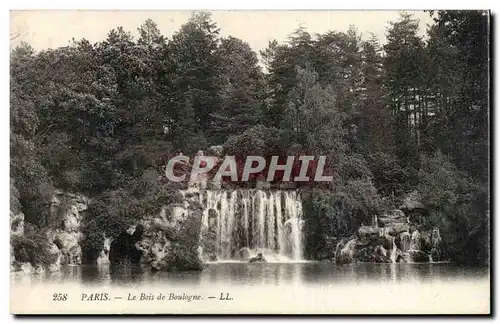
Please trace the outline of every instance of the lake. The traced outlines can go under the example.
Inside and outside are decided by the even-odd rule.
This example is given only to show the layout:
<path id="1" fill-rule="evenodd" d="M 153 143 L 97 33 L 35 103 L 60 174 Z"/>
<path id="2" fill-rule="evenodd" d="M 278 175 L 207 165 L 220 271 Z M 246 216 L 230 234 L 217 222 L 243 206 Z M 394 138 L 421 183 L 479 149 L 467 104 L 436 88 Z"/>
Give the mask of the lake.
<path id="1" fill-rule="evenodd" d="M 236 263 L 211 263 L 206 265 L 203 271 L 185 272 L 155 272 L 139 267 L 128 267 L 112 268 L 106 265 L 100 266 L 92 266 L 86 265 L 70 267 L 63 267 L 61 271 L 47 274 L 13 274 L 13 282 L 28 282 L 77 283 L 92 285 L 150 285 L 163 284 L 192 286 L 219 283 L 241 285 L 277 285 L 286 284 L 319 285 L 329 283 L 349 284 L 379 282 L 426 282 L 440 280 L 448 281 L 452 280 L 479 279 L 487 277 L 488 273 L 488 268 L 478 268 L 462 267 L 446 263 L 396 264 L 374 263 L 360 263 L 340 266 L 330 262 L 276 263 Z"/>
<path id="2" fill-rule="evenodd" d="M 121 299 L 112 305 L 123 305 L 122 312 L 143 313 L 157 312 L 158 302 L 134 302 L 125 300 L 131 293 L 157 294 L 161 293 L 198 294 L 207 298 L 212 295 L 219 299 L 219 295 L 229 293 L 235 301 L 225 302 L 226 308 L 215 302 L 177 302 L 175 308 L 170 308 L 173 304 L 164 304 L 163 312 L 204 313 L 272 313 L 276 312 L 297 313 L 425 313 L 483 313 L 489 311 L 489 270 L 485 268 L 467 268 L 445 263 L 393 264 L 360 263 L 340 266 L 333 263 L 319 262 L 304 262 L 300 263 L 209 263 L 201 272 L 153 272 L 147 269 L 126 267 L 117 268 L 88 266 L 65 267 L 59 272 L 47 274 L 11 274 L 13 293 L 23 300 L 37 289 L 47 291 L 48 296 L 55 291 L 69 291 L 76 302 L 83 291 L 105 291 Z M 109 306 L 72 303 L 73 312 L 105 312 L 110 310 Z"/>

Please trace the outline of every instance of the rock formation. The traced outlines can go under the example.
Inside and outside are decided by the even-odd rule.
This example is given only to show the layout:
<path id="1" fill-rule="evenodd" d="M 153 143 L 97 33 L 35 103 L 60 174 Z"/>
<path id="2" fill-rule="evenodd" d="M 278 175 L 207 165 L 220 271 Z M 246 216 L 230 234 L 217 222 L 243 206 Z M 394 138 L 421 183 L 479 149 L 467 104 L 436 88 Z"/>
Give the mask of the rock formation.
<path id="1" fill-rule="evenodd" d="M 110 263 L 114 265 L 119 264 L 140 264 L 143 252 L 141 248 L 137 245 L 140 240 L 141 242 L 144 231 L 143 225 L 140 224 L 120 233 L 118 237 L 114 239 L 110 246 L 109 257 Z"/>
<path id="2" fill-rule="evenodd" d="M 142 264 L 154 270 L 198 270 L 202 268 L 202 263 L 199 256 L 199 252 L 202 208 L 199 202 L 199 192 L 197 188 L 181 191 L 180 200 L 163 207 L 156 215 L 142 219 L 132 228 L 122 233 L 111 242 L 109 257 L 112 265 L 121 264 Z"/>
<path id="3" fill-rule="evenodd" d="M 48 222 L 49 228 L 55 232 L 54 238 L 54 242 L 60 250 L 62 255 L 60 264 L 77 265 L 82 263 L 82 254 L 81 241 L 85 238 L 80 226 L 89 205 L 89 199 L 83 195 L 79 195 L 57 191 L 52 197 L 50 209 L 50 216 Z"/>
<path id="4" fill-rule="evenodd" d="M 18 271 L 36 273 L 59 270 L 62 264 L 77 265 L 82 263 L 82 251 L 80 244 L 84 236 L 80 228 L 81 221 L 88 206 L 89 200 L 85 196 L 57 191 L 52 195 L 46 224 L 42 230 L 33 224 L 24 222 L 24 214 L 11 212 L 11 239 L 12 243 L 11 260 L 11 271 Z"/>
<path id="5" fill-rule="evenodd" d="M 386 263 L 409 262 L 429 262 L 442 260 L 442 242 L 438 228 L 434 228 L 430 231 L 425 231 L 416 229 L 411 232 L 409 220 L 401 210 L 393 210 L 377 218 L 374 225 L 370 226 L 361 226 L 357 231 L 356 235 L 349 238 L 345 238 L 339 241 L 336 247 L 335 254 L 335 259 L 337 264 L 346 264 L 354 262 L 367 262 Z"/>

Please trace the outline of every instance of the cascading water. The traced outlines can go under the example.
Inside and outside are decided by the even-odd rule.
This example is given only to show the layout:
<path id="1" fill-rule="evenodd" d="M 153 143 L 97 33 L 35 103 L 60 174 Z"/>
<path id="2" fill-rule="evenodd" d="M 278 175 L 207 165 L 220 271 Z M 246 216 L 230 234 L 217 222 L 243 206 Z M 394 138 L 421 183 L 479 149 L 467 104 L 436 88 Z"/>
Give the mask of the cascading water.
<path id="1" fill-rule="evenodd" d="M 395 243 L 395 239 L 393 236 L 392 241 L 392 247 L 391 251 L 390 258 L 392 262 L 392 263 L 396 263 L 397 257 L 397 247 Z"/>
<path id="2" fill-rule="evenodd" d="M 247 250 L 252 257 L 262 252 L 267 261 L 300 261 L 302 257 L 302 240 L 301 236 L 302 218 L 302 205 L 298 193 L 294 191 L 240 189 L 238 190 L 207 190 L 200 193 L 200 199 L 205 209 L 203 215 L 203 225 L 206 230 L 215 232 L 214 251 L 218 260 L 230 260 L 241 259 L 241 249 Z"/>

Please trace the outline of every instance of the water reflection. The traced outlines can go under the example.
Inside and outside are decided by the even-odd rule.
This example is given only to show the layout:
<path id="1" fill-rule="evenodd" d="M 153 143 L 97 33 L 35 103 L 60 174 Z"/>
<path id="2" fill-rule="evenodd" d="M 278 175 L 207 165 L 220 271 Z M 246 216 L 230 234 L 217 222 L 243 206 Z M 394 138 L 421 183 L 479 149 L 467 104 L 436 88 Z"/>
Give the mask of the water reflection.
<path id="1" fill-rule="evenodd" d="M 459 267 L 451 264 L 380 264 L 362 263 L 340 266 L 330 263 L 310 262 L 312 263 L 256 263 L 252 264 L 242 263 L 222 263 L 208 264 L 202 272 L 155 272 L 143 267 L 129 267 L 89 266 L 67 267 L 58 272 L 47 274 L 26 274 L 12 273 L 11 277 L 14 283 L 37 283 L 42 282 L 63 283 L 67 282 L 87 284 L 140 286 L 144 285 L 167 284 L 171 286 L 219 284 L 250 285 L 319 285 L 352 284 L 371 282 L 420 282 L 436 280 L 444 280 L 448 281 L 484 277 L 488 275 L 488 269 Z"/>
<path id="2" fill-rule="evenodd" d="M 254 263 L 250 264 L 242 263 L 227 264 L 220 263 L 216 264 L 209 264 L 202 273 L 202 283 L 205 284 L 207 283 L 222 282 L 230 284 L 263 285 L 278 285 L 283 283 L 290 284 L 301 284 L 303 281 L 302 273 L 304 268 L 298 264 L 260 263 Z"/>

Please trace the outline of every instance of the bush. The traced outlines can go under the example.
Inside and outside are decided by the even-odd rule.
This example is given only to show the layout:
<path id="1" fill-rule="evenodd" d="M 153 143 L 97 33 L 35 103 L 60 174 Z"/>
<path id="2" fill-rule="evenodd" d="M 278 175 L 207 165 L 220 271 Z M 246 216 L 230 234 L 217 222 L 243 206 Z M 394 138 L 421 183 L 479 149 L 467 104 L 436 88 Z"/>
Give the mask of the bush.
<path id="1" fill-rule="evenodd" d="M 383 153 L 375 153 L 368 156 L 367 160 L 370 169 L 373 175 L 373 181 L 376 188 L 377 188 L 381 195 L 388 196 L 394 196 L 396 200 L 402 199 L 407 192 L 412 190 L 415 187 L 417 178 L 417 170 L 410 167 L 403 167 L 399 162 L 395 156 Z"/>
<path id="2" fill-rule="evenodd" d="M 489 219 L 488 206 L 489 200 L 488 185 L 477 183 L 458 170 L 448 159 L 445 155 L 438 152 L 432 156 L 423 156 L 421 169 L 419 171 L 419 182 L 417 189 L 429 214 L 428 218 L 423 221 L 429 226 L 436 226 L 440 228 L 444 245 L 449 257 L 456 262 L 476 265 L 489 263 L 489 252 L 490 247 L 488 229 Z"/>
<path id="3" fill-rule="evenodd" d="M 58 255 L 52 252 L 52 244 L 47 243 L 46 236 L 39 232 L 38 233 L 29 237 L 16 236 L 12 238 L 11 244 L 14 249 L 14 255 L 17 262 L 29 262 L 33 266 L 41 265 L 42 266 L 47 267 L 57 261 Z"/>
<path id="4" fill-rule="evenodd" d="M 280 140 L 281 136 L 280 130 L 276 128 L 269 128 L 262 125 L 257 125 L 245 131 L 243 134 L 235 136 L 231 136 L 224 145 L 225 150 L 228 155 L 242 156 L 253 155 L 266 156 L 282 152 L 286 148 Z"/>
<path id="5" fill-rule="evenodd" d="M 163 265 L 163 269 L 167 271 L 177 270 L 182 271 L 197 271 L 203 269 L 203 264 L 199 258 L 197 250 L 193 251 L 191 248 L 187 247 L 182 244 L 175 244 L 166 257 L 162 261 Z"/>
<path id="6" fill-rule="evenodd" d="M 88 234 L 85 238 L 82 243 L 82 250 L 85 251 L 101 251 L 104 247 L 104 233 L 100 231 L 93 231 Z"/>

